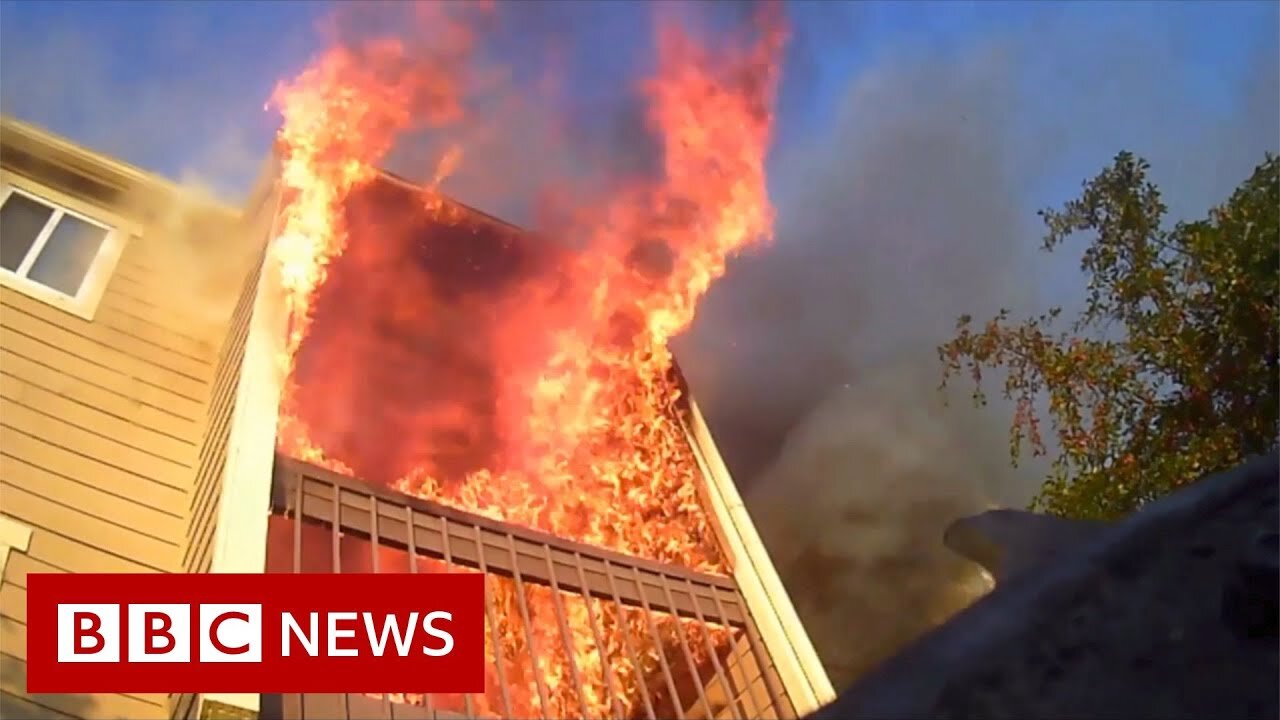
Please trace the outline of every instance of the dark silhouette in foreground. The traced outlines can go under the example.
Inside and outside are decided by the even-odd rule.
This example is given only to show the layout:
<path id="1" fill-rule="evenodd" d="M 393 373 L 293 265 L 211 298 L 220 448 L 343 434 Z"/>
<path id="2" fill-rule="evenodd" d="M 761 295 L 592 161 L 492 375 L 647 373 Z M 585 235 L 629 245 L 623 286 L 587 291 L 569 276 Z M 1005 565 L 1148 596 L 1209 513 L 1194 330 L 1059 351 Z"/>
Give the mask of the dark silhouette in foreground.
<path id="1" fill-rule="evenodd" d="M 984 565 L 997 579 L 997 589 L 859 681 L 812 718 L 1077 718 L 1280 718 L 1280 639 L 1277 635 L 1280 592 L 1280 457 L 1274 452 L 1205 478 L 1115 523 L 1085 523 L 1000 510 L 957 521 L 947 532 L 947 545 Z"/>

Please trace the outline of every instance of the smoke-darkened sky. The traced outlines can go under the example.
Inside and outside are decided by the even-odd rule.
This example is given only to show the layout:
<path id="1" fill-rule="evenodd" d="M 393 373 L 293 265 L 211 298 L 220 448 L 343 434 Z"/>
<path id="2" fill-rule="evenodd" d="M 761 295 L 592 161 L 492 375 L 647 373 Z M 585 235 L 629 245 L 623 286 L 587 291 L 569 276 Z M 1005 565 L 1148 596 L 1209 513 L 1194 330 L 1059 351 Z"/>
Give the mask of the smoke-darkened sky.
<path id="1" fill-rule="evenodd" d="M 735 261 L 676 348 L 776 561 L 838 686 L 969 599 L 966 569 L 939 549 L 945 522 L 991 503 L 1024 503 L 1038 479 L 1034 468 L 1009 469 L 1004 409 L 971 410 L 964 401 L 941 405 L 935 348 L 960 313 L 986 314 L 1003 305 L 1022 315 L 1079 297 L 1077 256 L 1041 257 L 1034 211 L 1067 200 L 1122 148 L 1146 156 L 1175 216 L 1195 216 L 1222 200 L 1280 140 L 1280 4 L 1263 2 L 794 2 L 787 5 L 795 33 L 785 63 L 769 186 L 779 214 L 775 244 Z M 320 46 L 316 26 L 334 7 L 320 2 L 3 2 L 0 6 L 0 109 L 151 170 L 212 185 L 231 197 L 242 194 L 257 171 L 278 119 L 262 107 L 276 82 L 297 72 Z M 577 140 L 626 145 L 629 81 L 649 63 L 649 5 L 641 3 L 498 3 L 509 34 L 496 52 L 520 60 L 529 47 L 555 47 L 562 64 L 563 111 L 582 118 Z M 488 210 L 520 213 L 512 197 L 487 197 L 482 181 L 463 175 L 452 191 Z M 527 142 L 490 147 L 488 160 L 545 161 Z M 513 120 L 535 138 L 546 113 L 532 111 Z M 731 20 L 739 3 L 700 3 Z M 528 170 L 523 189 L 535 191 L 541 176 Z"/>

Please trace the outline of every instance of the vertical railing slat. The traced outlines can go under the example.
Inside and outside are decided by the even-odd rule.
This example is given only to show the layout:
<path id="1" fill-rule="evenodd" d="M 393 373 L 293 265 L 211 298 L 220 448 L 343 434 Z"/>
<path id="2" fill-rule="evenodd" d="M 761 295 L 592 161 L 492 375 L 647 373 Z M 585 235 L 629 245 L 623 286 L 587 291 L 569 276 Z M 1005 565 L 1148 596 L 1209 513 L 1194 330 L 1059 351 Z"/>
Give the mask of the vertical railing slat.
<path id="1" fill-rule="evenodd" d="M 744 717 L 795 715 L 759 632 L 734 585 L 724 579 L 639 561 L 632 563 L 613 554 L 526 533 L 519 528 L 502 529 L 491 521 L 431 508 L 368 490 L 326 471 L 307 472 L 304 465 L 290 461 L 275 477 L 286 485 L 275 511 L 293 520 L 291 562 L 294 573 L 305 571 L 303 522 L 329 519 L 332 573 L 343 573 L 342 548 L 344 535 L 368 536 L 372 572 L 396 571 L 382 566 L 381 548 L 399 546 L 407 552 L 410 574 L 419 572 L 419 559 L 425 555 L 442 559 L 451 570 L 457 563 L 478 569 L 485 578 L 485 610 L 503 715 L 509 717 L 516 711 L 503 644 L 503 629 L 488 578 L 495 573 L 510 574 L 515 602 L 507 631 L 524 634 L 540 715 L 604 712 L 615 718 L 625 717 L 627 704 L 639 700 L 645 717 L 655 720 L 658 710 L 646 668 L 659 670 L 671 701 L 662 711 L 682 720 L 700 706 L 710 718 L 724 711 Z M 576 696 L 576 709 L 551 706 L 569 697 L 547 684 L 553 668 L 545 664 L 562 662 L 554 648 L 540 648 L 549 638 L 534 633 L 533 599 L 526 597 L 533 583 L 551 593 L 551 607 L 565 652 L 562 669 Z M 608 710 L 591 707 L 587 684 L 596 682 L 594 664 L 582 665 L 574 633 L 585 631 L 572 623 L 564 592 L 580 595 L 595 651 L 599 653 L 601 681 Z M 409 709 L 384 692 L 379 702 L 363 696 L 334 696 L 334 711 L 372 713 L 393 717 Z M 634 671 L 632 690 L 641 697 L 625 697 L 621 662 L 606 644 L 607 599 L 612 599 L 621 648 Z M 729 656 L 723 663 L 703 591 L 709 591 L 714 613 L 730 639 Z M 439 550 L 421 540 L 419 513 L 427 513 L 439 523 Z M 475 558 L 454 543 L 452 525 L 469 526 L 474 534 Z M 301 695 L 288 699 L 282 707 L 296 708 L 301 720 L 318 711 Z M 486 531 L 506 539 L 506 557 L 490 555 L 485 544 Z M 391 507 L 404 507 L 404 538 L 398 524 L 382 511 Z M 643 648 L 637 646 L 631 631 L 632 613 L 639 613 L 644 629 L 636 628 Z M 739 689 L 734 664 L 746 680 L 753 663 L 760 675 Z M 476 717 L 475 697 L 462 694 L 465 716 Z M 594 575 L 589 583 L 586 558 L 603 568 L 603 580 Z M 619 593 L 619 578 L 628 578 L 635 587 L 634 596 Z M 429 717 L 434 716 L 432 697 L 424 694 L 419 708 Z M 523 567 L 525 544 L 532 547 L 533 567 Z M 766 690 L 769 708 L 759 707 L 759 689 Z M 657 575 L 657 591 L 651 600 L 650 575 Z M 724 694 L 710 694 L 711 681 L 724 688 Z M 699 642 L 705 646 L 706 659 L 698 661 Z M 677 626 L 664 636 L 667 620 Z M 725 604 L 736 602 L 732 616 Z M 680 667 L 688 666 L 687 683 Z M 557 552 L 574 561 L 569 566 Z M 319 519 L 313 504 L 320 500 Z M 324 519 L 326 499 L 331 513 Z M 711 676 L 704 684 L 704 668 Z M 597 607 L 593 593 L 602 599 Z"/>

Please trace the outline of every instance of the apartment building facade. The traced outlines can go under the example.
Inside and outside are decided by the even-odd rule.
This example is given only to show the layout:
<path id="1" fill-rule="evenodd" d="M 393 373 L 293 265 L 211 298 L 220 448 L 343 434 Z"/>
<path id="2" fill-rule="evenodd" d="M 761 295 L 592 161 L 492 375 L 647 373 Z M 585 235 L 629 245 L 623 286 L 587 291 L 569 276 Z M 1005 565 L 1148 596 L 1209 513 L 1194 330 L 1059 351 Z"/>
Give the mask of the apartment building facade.
<path id="1" fill-rule="evenodd" d="M 0 716 L 67 718 L 278 717 L 445 717 L 443 707 L 358 696 L 260 696 L 255 694 L 31 696 L 25 692 L 25 587 L 30 572 L 273 572 L 365 570 L 388 571 L 387 557 L 423 558 L 629 608 L 731 627 L 734 639 L 725 653 L 691 665 L 683 673 L 663 656 L 664 686 L 640 699 L 649 716 L 666 712 L 683 717 L 801 717 L 834 697 L 829 682 L 756 533 L 695 404 L 690 402 L 688 432 L 707 481 L 701 491 L 733 570 L 731 577 L 709 576 L 626 557 L 459 512 L 279 456 L 275 441 L 281 397 L 272 362 L 284 332 L 277 277 L 264 259 L 281 198 L 270 163 L 243 209 L 201 201 L 175 184 L 9 118 L 0 127 L 0 536 Z M 499 715 L 514 712 L 504 680 L 494 692 Z M 302 554 L 312 546 L 333 548 L 319 566 Z M 477 712 L 469 697 L 456 715 Z"/>
<path id="2" fill-rule="evenodd" d="M 239 211 L 211 204 L 196 206 L 172 183 L 91 152 L 28 125 L 6 119 L 0 127 L 0 491 L 0 568 L 0 690 L 6 717 L 165 717 L 170 713 L 168 697 L 114 695 L 30 698 L 25 695 L 25 579 L 30 572 L 175 572 L 184 570 L 196 473 L 217 361 L 230 304 L 213 297 L 186 304 L 167 300 L 182 283 L 177 243 L 211 242 L 238 234 Z"/>

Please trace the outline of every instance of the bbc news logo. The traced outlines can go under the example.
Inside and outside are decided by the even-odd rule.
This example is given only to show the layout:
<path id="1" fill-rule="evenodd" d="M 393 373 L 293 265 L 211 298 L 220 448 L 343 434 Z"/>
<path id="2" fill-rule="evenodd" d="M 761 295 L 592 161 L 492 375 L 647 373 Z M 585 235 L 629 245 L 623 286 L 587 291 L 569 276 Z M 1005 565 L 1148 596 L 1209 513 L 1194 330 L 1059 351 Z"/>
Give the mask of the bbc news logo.
<path id="1" fill-rule="evenodd" d="M 27 692 L 208 692 L 327 693 L 394 692 L 459 693 L 484 692 L 484 579 L 480 574 L 419 574 L 137 575 L 32 574 L 28 579 Z"/>
<path id="2" fill-rule="evenodd" d="M 58 662 L 121 662 L 125 648 L 127 662 L 192 662 L 194 644 L 198 643 L 200 662 L 262 662 L 262 605 L 213 604 L 143 604 L 123 606 L 108 604 L 58 604 Z M 388 614 L 375 621 L 375 613 L 328 612 L 324 624 L 319 621 L 320 613 L 312 612 L 304 622 L 288 612 L 282 613 L 280 653 L 284 658 L 299 650 L 310 656 L 356 657 L 362 650 L 345 642 L 359 633 L 345 624 L 357 621 L 363 631 L 370 654 L 378 658 L 391 651 L 405 657 L 417 649 L 412 643 L 419 624 L 419 612 L 413 611 L 406 618 Z M 437 648 L 425 643 L 420 648 L 422 654 L 437 657 L 449 656 L 455 646 L 452 633 L 435 626 L 434 622 L 452 623 L 452 612 L 436 611 L 421 615 L 421 636 L 436 638 Z M 130 628 L 127 638 L 121 635 L 119 618 L 122 610 L 127 613 Z M 198 617 L 199 633 L 191 634 L 191 617 Z M 321 637 L 327 637 L 327 645 L 321 646 Z"/>
<path id="3" fill-rule="evenodd" d="M 261 627 L 262 605 L 203 604 L 195 606 L 200 632 L 193 635 L 191 621 L 193 606 L 189 604 L 67 604 L 57 605 L 58 663 L 117 663 L 123 660 L 132 663 L 166 662 L 191 663 L 193 642 L 199 642 L 199 659 L 206 662 L 262 662 Z M 121 633 L 121 612 L 127 615 L 127 637 Z"/>

